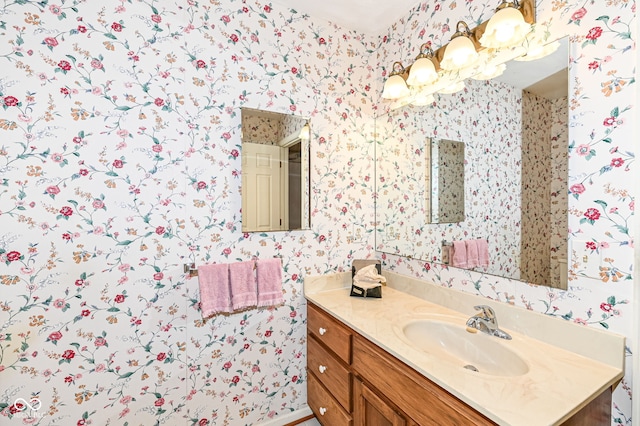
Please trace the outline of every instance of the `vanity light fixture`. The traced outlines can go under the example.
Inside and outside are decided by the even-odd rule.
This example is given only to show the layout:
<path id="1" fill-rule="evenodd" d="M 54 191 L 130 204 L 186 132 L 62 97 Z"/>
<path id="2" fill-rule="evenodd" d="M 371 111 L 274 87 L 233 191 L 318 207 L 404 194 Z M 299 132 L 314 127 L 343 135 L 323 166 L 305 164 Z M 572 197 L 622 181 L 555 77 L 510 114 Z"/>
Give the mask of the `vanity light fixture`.
<path id="1" fill-rule="evenodd" d="M 520 44 L 531 30 L 531 24 L 527 23 L 521 11 L 519 10 L 520 4 L 518 0 L 508 1 L 510 0 L 503 0 L 497 8 L 495 13 L 488 22 L 484 31 L 479 41 L 482 47 L 500 49 L 513 47 Z"/>
<path id="2" fill-rule="evenodd" d="M 390 110 L 395 110 L 411 104 L 412 104 L 413 100 L 413 96 L 405 96 L 405 97 L 395 100 L 389 106 Z"/>
<path id="3" fill-rule="evenodd" d="M 310 127 L 308 121 L 306 121 L 300 132 L 299 137 L 300 139 L 304 141 L 308 141 L 310 138 Z"/>
<path id="4" fill-rule="evenodd" d="M 419 105 L 423 101 L 417 98 L 433 93 L 454 93 L 464 87 L 464 82 L 438 90 L 449 81 L 462 80 L 469 77 L 480 79 L 488 79 L 498 76 L 504 68 L 501 64 L 523 53 L 527 43 L 533 44 L 529 40 L 534 39 L 536 0 L 501 0 L 495 14 L 488 20 L 481 23 L 471 30 L 463 20 L 457 23 L 455 32 L 448 43 L 433 51 L 430 42 L 420 45 L 420 52 L 413 63 L 406 67 L 400 62 L 395 62 L 384 85 L 382 99 L 393 101 L 389 108 L 394 109 L 410 104 Z M 530 49 L 520 60 L 538 59 L 534 50 Z"/>
<path id="5" fill-rule="evenodd" d="M 560 44 L 558 41 L 556 41 L 543 45 L 536 45 L 529 47 L 526 54 L 522 56 L 513 59 L 519 61 L 531 61 L 539 59 L 549 55 L 555 52 L 559 48 Z"/>
<path id="6" fill-rule="evenodd" d="M 456 31 L 451 38 L 451 40 L 445 48 L 444 55 L 440 65 L 444 70 L 455 71 L 472 66 L 477 62 L 479 56 L 474 43 L 471 38 L 472 34 L 467 24 L 463 21 L 459 21 L 456 27 Z"/>
<path id="7" fill-rule="evenodd" d="M 462 80 L 455 82 L 438 91 L 438 93 L 443 94 L 451 94 L 456 93 L 464 89 L 465 88 L 465 84 L 463 80 Z"/>
<path id="8" fill-rule="evenodd" d="M 499 76 L 503 74 L 506 68 L 506 64 L 502 63 L 503 64 L 488 64 L 483 67 L 480 72 L 472 77 L 473 79 L 480 80 L 488 80 Z"/>
<path id="9" fill-rule="evenodd" d="M 434 62 L 434 52 L 431 46 L 431 42 L 428 42 L 421 45 L 420 49 L 420 53 L 416 58 L 415 62 L 411 65 L 409 75 L 407 79 L 407 84 L 411 86 L 421 86 L 433 83 L 438 79 L 438 75 Z"/>
<path id="10" fill-rule="evenodd" d="M 419 93 L 415 95 L 411 104 L 415 106 L 425 106 L 433 104 L 434 101 L 435 103 L 435 97 L 431 94 Z"/>
<path id="11" fill-rule="evenodd" d="M 395 62 L 392 67 L 392 71 L 390 72 L 389 77 L 385 82 L 382 97 L 383 99 L 396 100 L 410 95 L 409 89 L 402 75 L 405 71 L 405 70 L 401 62 Z"/>

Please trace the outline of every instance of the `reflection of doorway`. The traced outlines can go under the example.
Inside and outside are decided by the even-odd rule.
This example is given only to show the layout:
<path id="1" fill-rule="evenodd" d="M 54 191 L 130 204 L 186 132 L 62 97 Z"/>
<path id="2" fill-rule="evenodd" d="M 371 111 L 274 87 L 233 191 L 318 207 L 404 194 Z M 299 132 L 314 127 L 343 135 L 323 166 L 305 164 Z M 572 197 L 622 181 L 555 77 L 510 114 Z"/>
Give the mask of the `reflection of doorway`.
<path id="1" fill-rule="evenodd" d="M 302 229 L 302 223 L 303 190 L 302 181 L 302 162 L 301 143 L 299 139 L 294 145 L 289 146 L 287 158 L 288 158 L 287 176 L 288 190 L 288 202 L 286 203 L 288 212 L 288 229 Z"/>
<path id="2" fill-rule="evenodd" d="M 242 195 L 243 229 L 248 232 L 281 230 L 286 229 L 286 221 L 283 214 L 286 203 L 284 188 L 285 180 L 282 175 L 284 170 L 281 163 L 287 150 L 275 145 L 244 143 L 242 156 L 243 166 L 242 178 L 245 191 Z"/>

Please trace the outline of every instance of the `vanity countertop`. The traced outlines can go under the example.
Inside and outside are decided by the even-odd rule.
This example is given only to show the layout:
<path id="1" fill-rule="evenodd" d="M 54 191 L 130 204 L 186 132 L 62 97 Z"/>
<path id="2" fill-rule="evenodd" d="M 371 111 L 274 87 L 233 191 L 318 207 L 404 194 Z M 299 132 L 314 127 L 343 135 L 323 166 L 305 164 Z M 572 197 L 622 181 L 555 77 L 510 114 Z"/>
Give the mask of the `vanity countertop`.
<path id="1" fill-rule="evenodd" d="M 324 283 L 321 277 L 310 277 L 311 286 L 305 281 L 305 297 L 315 304 L 464 402 L 497 423 L 504 425 L 556 425 L 569 418 L 607 388 L 616 384 L 623 376 L 624 353 L 621 354 L 621 365 L 605 362 L 570 351 L 512 330 L 501 324 L 501 328 L 510 333 L 513 339 L 500 342 L 524 359 L 530 369 L 526 374 L 514 376 L 496 376 L 467 370 L 453 363 L 445 362 L 410 344 L 401 332 L 403 324 L 417 319 L 441 316 L 457 321 L 464 326 L 469 315 L 388 286 L 384 287 L 382 299 L 349 297 L 349 287 L 335 287 L 345 281 L 344 274 L 333 274 L 339 277 Z M 496 314 L 499 321 L 505 314 L 502 310 Z M 624 352 L 624 338 L 620 347 Z"/>

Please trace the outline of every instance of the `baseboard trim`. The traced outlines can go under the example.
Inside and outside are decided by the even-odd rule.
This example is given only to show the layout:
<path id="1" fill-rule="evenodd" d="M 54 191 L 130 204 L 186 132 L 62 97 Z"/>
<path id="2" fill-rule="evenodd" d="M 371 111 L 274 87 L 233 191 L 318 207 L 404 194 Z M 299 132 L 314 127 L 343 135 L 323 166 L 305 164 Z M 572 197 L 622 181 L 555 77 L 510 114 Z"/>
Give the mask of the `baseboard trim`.
<path id="1" fill-rule="evenodd" d="M 312 410 L 311 410 L 307 404 L 304 407 L 298 410 L 288 413 L 284 415 L 279 415 L 276 417 L 263 423 L 260 423 L 259 426 L 283 426 L 295 425 L 310 419 L 314 417 Z"/>

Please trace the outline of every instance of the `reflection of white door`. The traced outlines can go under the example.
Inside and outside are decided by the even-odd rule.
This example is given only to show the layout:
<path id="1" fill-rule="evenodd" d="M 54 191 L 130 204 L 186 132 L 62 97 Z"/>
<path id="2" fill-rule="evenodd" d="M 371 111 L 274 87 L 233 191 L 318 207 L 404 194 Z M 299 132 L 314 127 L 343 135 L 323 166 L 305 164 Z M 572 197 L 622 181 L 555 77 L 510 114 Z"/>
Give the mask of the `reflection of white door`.
<path id="1" fill-rule="evenodd" d="M 242 177 L 244 191 L 242 195 L 242 205 L 243 231 L 271 231 L 284 229 L 282 189 L 281 162 L 282 148 L 272 145 L 242 143 Z"/>

